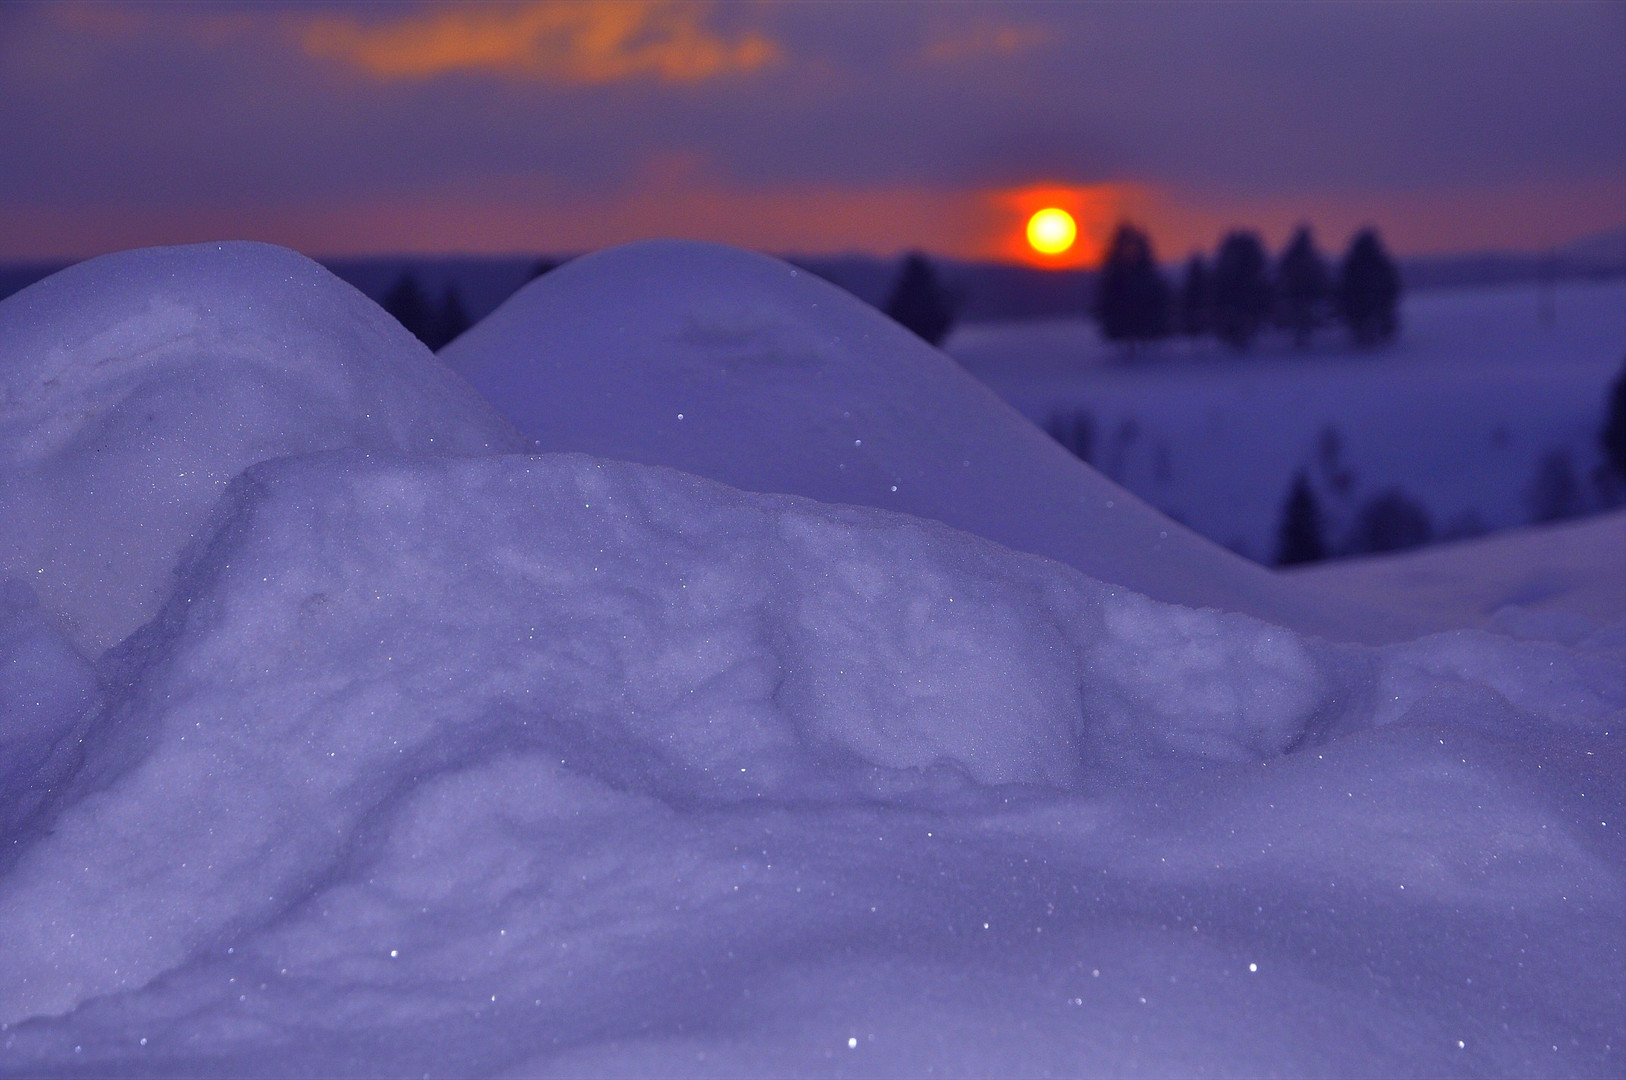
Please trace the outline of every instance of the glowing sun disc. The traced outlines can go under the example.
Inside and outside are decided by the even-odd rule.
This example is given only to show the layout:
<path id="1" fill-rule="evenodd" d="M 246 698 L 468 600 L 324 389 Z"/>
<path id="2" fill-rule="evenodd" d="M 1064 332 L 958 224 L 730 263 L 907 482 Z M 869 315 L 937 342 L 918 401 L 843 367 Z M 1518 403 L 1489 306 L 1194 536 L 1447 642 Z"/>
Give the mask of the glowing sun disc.
<path id="1" fill-rule="evenodd" d="M 1041 254 L 1052 255 L 1062 254 L 1072 247 L 1077 237 L 1077 227 L 1073 217 L 1064 210 L 1052 207 L 1036 211 L 1028 221 L 1026 231 L 1028 242 L 1033 249 Z"/>

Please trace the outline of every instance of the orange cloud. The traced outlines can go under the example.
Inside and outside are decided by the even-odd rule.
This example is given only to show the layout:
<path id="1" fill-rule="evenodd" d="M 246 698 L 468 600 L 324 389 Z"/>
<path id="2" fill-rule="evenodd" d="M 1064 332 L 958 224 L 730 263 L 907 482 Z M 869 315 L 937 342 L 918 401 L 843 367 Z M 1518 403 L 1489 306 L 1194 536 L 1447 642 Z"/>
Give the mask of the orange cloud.
<path id="1" fill-rule="evenodd" d="M 986 57 L 1009 58 L 1050 43 L 1056 38 L 1055 32 L 1045 27 L 1012 25 L 990 25 L 984 24 L 933 39 L 926 46 L 924 56 L 928 61 L 946 63 Z"/>
<path id="2" fill-rule="evenodd" d="M 340 60 L 380 79 L 424 79 L 451 72 L 472 71 L 566 83 L 598 84 L 645 76 L 679 84 L 759 69 L 779 58 L 778 46 L 760 34 L 748 32 L 727 39 L 706 26 L 707 5 L 654 0 L 608 3 L 551 0 L 517 5 L 475 3 L 440 6 L 425 13 L 383 22 L 364 22 L 352 17 L 324 15 L 301 18 L 296 26 L 299 43 L 309 56 Z"/>

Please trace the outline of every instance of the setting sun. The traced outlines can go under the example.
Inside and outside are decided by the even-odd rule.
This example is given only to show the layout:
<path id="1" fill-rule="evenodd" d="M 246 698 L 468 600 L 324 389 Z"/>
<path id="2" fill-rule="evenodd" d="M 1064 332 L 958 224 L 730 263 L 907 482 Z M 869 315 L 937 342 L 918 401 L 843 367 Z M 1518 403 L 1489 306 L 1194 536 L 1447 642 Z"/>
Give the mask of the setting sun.
<path id="1" fill-rule="evenodd" d="M 1027 224 L 1026 233 L 1029 245 L 1037 252 L 1047 255 L 1059 255 L 1069 250 L 1073 245 L 1077 236 L 1077 226 L 1072 216 L 1064 210 L 1052 206 L 1038 211 L 1032 215 Z"/>

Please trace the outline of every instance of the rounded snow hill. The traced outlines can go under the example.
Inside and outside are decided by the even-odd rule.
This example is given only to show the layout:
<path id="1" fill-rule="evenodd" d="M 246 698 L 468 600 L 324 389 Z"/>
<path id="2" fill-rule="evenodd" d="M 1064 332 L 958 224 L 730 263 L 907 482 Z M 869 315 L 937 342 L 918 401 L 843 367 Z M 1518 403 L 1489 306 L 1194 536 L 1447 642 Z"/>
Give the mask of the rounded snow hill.
<path id="1" fill-rule="evenodd" d="M 0 578 L 18 577 L 33 587 L 79 648 L 94 655 L 148 619 L 169 589 L 171 568 L 226 483 L 248 465 L 285 455 L 346 448 L 429 454 L 483 454 L 519 448 L 522 442 L 487 404 L 376 304 L 310 260 L 285 249 L 253 242 L 133 250 L 80 263 L 0 302 Z"/>
<path id="2" fill-rule="evenodd" d="M 932 518 L 1013 548 L 1054 558 L 1096 577 L 1169 602 L 1234 610 L 1335 638 L 1373 640 L 1407 636 L 1419 629 L 1340 603 L 1300 596 L 1294 586 L 1179 526 L 1076 459 L 947 357 L 856 298 L 805 271 L 768 257 L 720 245 L 654 240 L 580 257 L 527 286 L 440 354 L 544 451 L 570 451 L 676 468 L 757 492 L 797 494 L 828 502 L 867 505 Z"/>

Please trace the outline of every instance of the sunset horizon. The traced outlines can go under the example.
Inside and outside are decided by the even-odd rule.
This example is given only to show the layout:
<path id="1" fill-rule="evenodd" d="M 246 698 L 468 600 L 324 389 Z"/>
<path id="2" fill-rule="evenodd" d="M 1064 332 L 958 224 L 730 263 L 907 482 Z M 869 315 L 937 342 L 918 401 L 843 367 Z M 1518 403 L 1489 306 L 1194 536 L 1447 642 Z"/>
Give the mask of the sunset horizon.
<path id="1" fill-rule="evenodd" d="M 319 257 L 477 255 L 586 251 L 654 237 L 708 240 L 777 253 L 890 257 L 913 249 L 948 258 L 1071 268 L 1094 265 L 1120 220 L 1142 227 L 1165 262 L 1211 249 L 1228 230 L 1254 229 L 1274 248 L 1303 223 L 1331 250 L 1363 227 L 1376 227 L 1399 257 L 1551 250 L 1626 224 L 1626 78 L 1612 64 L 1626 21 L 1608 5 L 1506 6 L 1465 21 L 1444 8 L 1354 5 L 1331 9 L 1186 5 L 1171 19 L 1128 5 L 896 7 L 548 3 L 406 5 L 72 4 L 0 9 L 0 125 L 15 134 L 0 146 L 0 261 L 76 259 L 133 247 L 238 239 L 275 242 Z M 1044 202 L 1064 208 L 1078 220 L 1078 242 L 1063 256 L 1039 256 L 1025 243 L 1024 222 Z"/>

